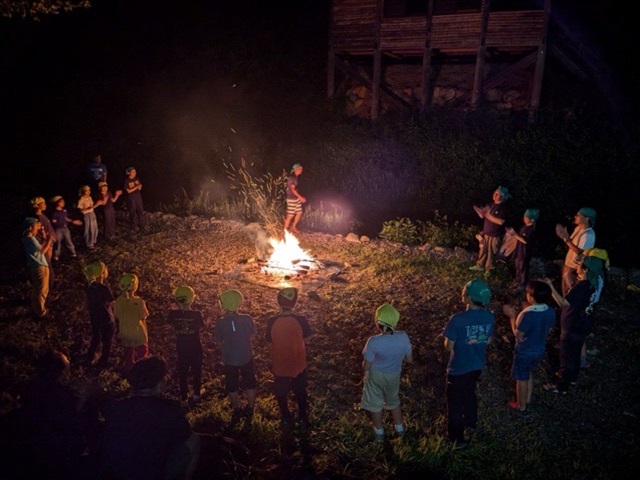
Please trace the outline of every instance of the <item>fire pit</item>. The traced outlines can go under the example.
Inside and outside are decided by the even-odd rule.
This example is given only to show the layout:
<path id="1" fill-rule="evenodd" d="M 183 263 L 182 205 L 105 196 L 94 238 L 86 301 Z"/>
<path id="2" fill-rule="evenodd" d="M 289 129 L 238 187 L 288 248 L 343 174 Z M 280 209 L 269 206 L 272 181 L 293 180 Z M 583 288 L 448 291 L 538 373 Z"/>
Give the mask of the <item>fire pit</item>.
<path id="1" fill-rule="evenodd" d="M 272 248 L 272 252 L 267 260 L 251 259 L 239 267 L 227 273 L 227 276 L 254 284 L 278 289 L 290 286 L 294 286 L 305 292 L 317 290 L 328 280 L 336 276 L 343 270 L 344 266 L 340 263 L 315 259 L 309 252 L 301 248 L 298 240 L 292 233 L 286 232 L 282 240 L 272 238 L 268 240 Z"/>

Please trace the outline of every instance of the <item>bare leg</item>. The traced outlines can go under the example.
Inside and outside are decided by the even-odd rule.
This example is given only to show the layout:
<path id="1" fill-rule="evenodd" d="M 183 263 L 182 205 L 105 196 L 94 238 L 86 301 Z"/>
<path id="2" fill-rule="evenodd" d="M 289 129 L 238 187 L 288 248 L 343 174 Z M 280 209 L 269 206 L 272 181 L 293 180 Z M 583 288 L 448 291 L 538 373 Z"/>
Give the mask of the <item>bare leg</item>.
<path id="1" fill-rule="evenodd" d="M 256 389 L 250 389 L 248 390 L 247 391 L 247 395 L 248 407 L 252 409 L 253 409 L 255 405 L 256 393 Z"/>
<path id="2" fill-rule="evenodd" d="M 531 403 L 534 383 L 532 374 L 530 377 L 528 381 L 527 382 L 527 390 L 526 403 L 527 405 Z"/>
<path id="3" fill-rule="evenodd" d="M 516 380 L 516 394 L 517 398 L 518 408 L 522 411 L 526 409 L 527 402 L 528 388 L 528 381 L 524 381 Z"/>
<path id="4" fill-rule="evenodd" d="M 291 230 L 292 232 L 297 233 L 298 231 L 296 227 L 301 218 L 302 214 L 303 213 L 296 213 L 294 219 L 293 218 L 293 223 L 291 226 Z"/>
<path id="5" fill-rule="evenodd" d="M 382 411 L 378 412 L 370 412 L 371 414 L 373 425 L 375 429 L 379 430 L 383 428 L 382 419 Z"/>
<path id="6" fill-rule="evenodd" d="M 293 215 L 286 215 L 284 223 L 284 230 L 288 230 L 290 224 L 294 217 Z"/>
<path id="7" fill-rule="evenodd" d="M 391 410 L 391 412 L 395 425 L 401 425 L 402 423 L 402 418 L 401 407 L 399 406 Z"/>
<path id="8" fill-rule="evenodd" d="M 239 395 L 238 391 L 234 391 L 236 392 L 229 392 L 228 394 L 232 409 L 235 411 L 235 410 L 239 409 Z"/>

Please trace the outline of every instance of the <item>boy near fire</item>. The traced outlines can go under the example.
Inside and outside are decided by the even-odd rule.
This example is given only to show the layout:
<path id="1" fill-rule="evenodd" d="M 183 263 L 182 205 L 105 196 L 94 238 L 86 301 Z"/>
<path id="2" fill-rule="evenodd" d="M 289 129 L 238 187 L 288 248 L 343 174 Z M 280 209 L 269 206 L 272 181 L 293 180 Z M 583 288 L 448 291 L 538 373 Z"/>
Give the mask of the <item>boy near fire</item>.
<path id="1" fill-rule="evenodd" d="M 284 430 L 292 427 L 292 416 L 288 406 L 288 394 L 292 390 L 298 403 L 298 418 L 300 426 L 304 428 L 308 424 L 307 393 L 308 377 L 307 379 L 306 348 L 305 339 L 311 335 L 311 329 L 306 318 L 293 312 L 298 296 L 297 288 L 289 287 L 278 291 L 277 300 L 281 310 L 279 314 L 269 319 L 267 323 L 266 340 L 271 349 L 272 371 L 275 377 L 274 382 L 275 394 L 281 416 L 281 425 Z"/>
<path id="2" fill-rule="evenodd" d="M 299 233 L 296 227 L 301 218 L 303 212 L 302 208 L 302 204 L 306 203 L 307 199 L 298 192 L 298 180 L 303 171 L 303 167 L 298 162 L 292 166 L 291 173 L 287 180 L 286 191 L 286 196 L 287 210 L 284 225 L 284 231 L 289 230 L 293 233 Z"/>

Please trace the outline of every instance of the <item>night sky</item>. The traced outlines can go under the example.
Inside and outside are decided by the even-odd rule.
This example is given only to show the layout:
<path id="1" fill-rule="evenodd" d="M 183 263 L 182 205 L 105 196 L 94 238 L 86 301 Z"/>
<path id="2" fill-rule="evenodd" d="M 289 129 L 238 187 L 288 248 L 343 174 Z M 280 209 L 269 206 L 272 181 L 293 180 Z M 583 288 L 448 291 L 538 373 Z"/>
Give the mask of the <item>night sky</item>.
<path id="1" fill-rule="evenodd" d="M 35 195 L 73 195 L 83 178 L 83 167 L 96 152 L 119 180 L 125 167 L 135 164 L 148 186 L 146 193 L 152 203 L 171 197 L 182 187 L 197 189 L 197 180 L 209 173 L 211 161 L 231 150 L 239 155 L 244 144 L 260 144 L 259 134 L 271 138 L 281 136 L 283 141 L 304 136 L 299 119 L 311 117 L 324 100 L 329 0 L 302 1 L 298 0 L 262 1 L 253 0 L 169 2 L 146 0 L 94 0 L 92 8 L 44 18 L 39 22 L 17 19 L 0 19 L 0 93 L 1 117 L 0 156 L 10 175 L 2 175 L 2 194 L 25 200 Z M 609 62 L 626 92 L 626 103 L 635 103 L 638 80 L 630 68 L 638 63 L 637 38 L 627 26 L 628 11 L 616 10 L 615 1 L 581 1 L 555 0 L 556 20 L 569 25 L 572 33 Z M 250 152 L 276 163 L 276 170 L 289 164 L 281 143 L 269 143 L 262 152 Z"/>

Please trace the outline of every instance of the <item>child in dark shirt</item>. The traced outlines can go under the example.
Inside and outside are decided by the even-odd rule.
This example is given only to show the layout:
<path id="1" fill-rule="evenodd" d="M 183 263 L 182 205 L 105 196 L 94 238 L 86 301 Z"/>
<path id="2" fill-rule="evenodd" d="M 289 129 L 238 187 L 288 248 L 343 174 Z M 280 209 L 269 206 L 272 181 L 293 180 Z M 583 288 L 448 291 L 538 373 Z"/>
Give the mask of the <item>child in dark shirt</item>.
<path id="1" fill-rule="evenodd" d="M 82 225 L 81 221 L 70 218 L 66 209 L 65 208 L 65 199 L 59 195 L 52 198 L 51 202 L 55 207 L 51 217 L 51 223 L 55 232 L 56 244 L 54 255 L 54 260 L 59 260 L 62 248 L 62 244 L 63 240 L 72 257 L 76 258 L 76 253 L 75 246 L 71 238 L 71 234 L 68 228 L 68 224 L 71 223 L 75 225 Z"/>
<path id="2" fill-rule="evenodd" d="M 108 268 L 102 261 L 97 261 L 84 267 L 84 271 L 89 283 L 86 294 L 92 333 L 91 341 L 87 355 L 87 363 L 92 364 L 97 358 L 96 354 L 99 345 L 102 344 L 102 349 L 96 366 L 102 368 L 107 367 L 115 330 L 115 318 L 114 309 L 115 299 L 110 288 L 104 283 L 108 275 Z"/>
<path id="3" fill-rule="evenodd" d="M 519 291 L 524 291 L 529 279 L 529 269 L 536 238 L 536 224 L 539 217 L 539 209 L 528 209 L 524 212 L 523 219 L 523 224 L 517 233 L 512 229 L 507 229 L 513 236 L 516 242 L 515 247 L 512 254 L 515 268 L 515 279 L 518 284 Z"/>
<path id="4" fill-rule="evenodd" d="M 188 286 L 181 286 L 174 289 L 173 296 L 179 308 L 169 312 L 167 322 L 175 328 L 181 403 L 185 407 L 189 406 L 188 392 L 188 382 L 189 372 L 193 377 L 193 395 L 190 403 L 195 404 L 200 402 L 203 352 L 200 337 L 200 330 L 205 327 L 203 316 L 200 311 L 191 308 L 196 296 L 194 290 Z"/>

